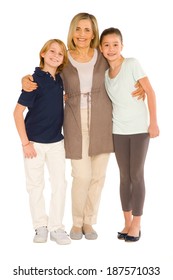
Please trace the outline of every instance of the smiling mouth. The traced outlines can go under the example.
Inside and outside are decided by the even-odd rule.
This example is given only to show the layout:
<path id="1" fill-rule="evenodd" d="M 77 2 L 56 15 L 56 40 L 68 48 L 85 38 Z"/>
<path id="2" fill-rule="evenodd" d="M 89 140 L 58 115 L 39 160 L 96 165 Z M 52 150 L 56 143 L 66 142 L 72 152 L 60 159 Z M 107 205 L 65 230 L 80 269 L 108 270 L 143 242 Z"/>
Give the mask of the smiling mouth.
<path id="1" fill-rule="evenodd" d="M 83 38 L 78 38 L 78 41 L 83 42 L 87 40 Z"/>
<path id="2" fill-rule="evenodd" d="M 56 59 L 51 59 L 52 62 L 57 63 L 60 61 Z"/>

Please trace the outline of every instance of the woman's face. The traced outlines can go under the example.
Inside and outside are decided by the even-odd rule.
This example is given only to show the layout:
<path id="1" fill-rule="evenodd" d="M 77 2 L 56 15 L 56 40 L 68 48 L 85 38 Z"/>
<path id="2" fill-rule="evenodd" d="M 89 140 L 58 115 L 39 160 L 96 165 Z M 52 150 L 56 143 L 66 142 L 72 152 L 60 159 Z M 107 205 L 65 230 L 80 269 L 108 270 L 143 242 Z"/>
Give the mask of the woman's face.
<path id="1" fill-rule="evenodd" d="M 94 36 L 92 28 L 92 24 L 90 20 L 88 19 L 82 19 L 84 20 L 80 20 L 77 25 L 73 35 L 73 39 L 74 43 L 77 48 L 85 48 L 90 47 L 91 40 L 95 37 Z"/>

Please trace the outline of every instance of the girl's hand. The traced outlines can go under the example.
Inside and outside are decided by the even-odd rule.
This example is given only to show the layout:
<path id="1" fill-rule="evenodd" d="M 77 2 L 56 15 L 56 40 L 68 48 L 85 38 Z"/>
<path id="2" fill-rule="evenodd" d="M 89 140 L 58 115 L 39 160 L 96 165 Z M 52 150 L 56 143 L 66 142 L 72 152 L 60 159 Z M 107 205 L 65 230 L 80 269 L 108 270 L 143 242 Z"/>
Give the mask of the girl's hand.
<path id="1" fill-rule="evenodd" d="M 65 103 L 68 99 L 68 94 L 66 92 L 64 95 L 64 101 Z"/>
<path id="2" fill-rule="evenodd" d="M 37 89 L 38 85 L 37 87 L 37 83 L 33 82 L 33 76 L 31 75 L 27 75 L 23 77 L 22 80 L 22 89 L 25 91 L 30 92 L 36 89 Z"/>
<path id="3" fill-rule="evenodd" d="M 132 96 L 135 97 L 139 97 L 136 99 L 141 99 L 145 100 L 146 94 L 139 82 L 138 81 L 135 85 L 136 90 L 132 92 Z"/>
<path id="4" fill-rule="evenodd" d="M 154 138 L 158 136 L 159 136 L 160 132 L 159 133 L 159 128 L 157 124 L 150 124 L 148 130 L 150 138 Z"/>
<path id="5" fill-rule="evenodd" d="M 29 142 L 25 145 L 23 145 L 23 151 L 25 158 L 31 158 L 32 160 L 32 158 L 37 156 L 37 154 L 34 148 L 33 143 Z"/>

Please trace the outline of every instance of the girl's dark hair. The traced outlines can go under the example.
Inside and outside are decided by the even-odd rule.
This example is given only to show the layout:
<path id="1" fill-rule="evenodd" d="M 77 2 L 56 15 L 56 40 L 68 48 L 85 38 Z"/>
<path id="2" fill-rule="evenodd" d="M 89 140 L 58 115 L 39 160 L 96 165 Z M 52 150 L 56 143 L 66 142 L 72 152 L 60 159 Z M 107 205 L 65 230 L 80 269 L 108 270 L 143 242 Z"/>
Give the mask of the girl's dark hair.
<path id="1" fill-rule="evenodd" d="M 104 30 L 103 31 L 100 36 L 100 44 L 101 46 L 104 36 L 112 34 L 115 34 L 119 36 L 121 40 L 121 43 L 123 43 L 123 39 L 121 31 L 117 28 L 111 27 L 109 28 L 108 28 Z"/>

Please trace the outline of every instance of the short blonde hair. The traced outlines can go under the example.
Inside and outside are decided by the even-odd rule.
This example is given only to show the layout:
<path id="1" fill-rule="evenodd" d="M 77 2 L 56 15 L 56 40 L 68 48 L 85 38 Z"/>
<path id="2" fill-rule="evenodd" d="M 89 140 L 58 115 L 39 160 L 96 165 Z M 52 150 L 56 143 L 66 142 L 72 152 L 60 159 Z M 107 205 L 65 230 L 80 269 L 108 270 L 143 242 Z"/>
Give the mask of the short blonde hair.
<path id="1" fill-rule="evenodd" d="M 64 67 L 67 63 L 68 62 L 67 49 L 65 45 L 61 40 L 57 39 L 51 39 L 47 41 L 42 48 L 39 53 L 40 61 L 40 65 L 39 65 L 42 70 L 44 66 L 44 58 L 42 57 L 42 53 L 47 52 L 51 46 L 53 42 L 54 43 L 58 43 L 61 48 L 61 49 L 63 53 L 64 58 L 63 59 L 63 63 L 57 67 L 56 74 L 62 71 Z"/>
<path id="2" fill-rule="evenodd" d="M 98 24 L 96 18 L 92 14 L 86 13 L 78 13 L 78 14 L 74 16 L 70 24 L 67 40 L 67 46 L 69 50 L 75 50 L 76 48 L 76 47 L 73 40 L 73 35 L 78 23 L 80 20 L 89 19 L 91 21 L 92 29 L 94 36 L 94 37 L 91 41 L 90 47 L 93 48 L 98 48 L 99 44 L 99 33 Z"/>

